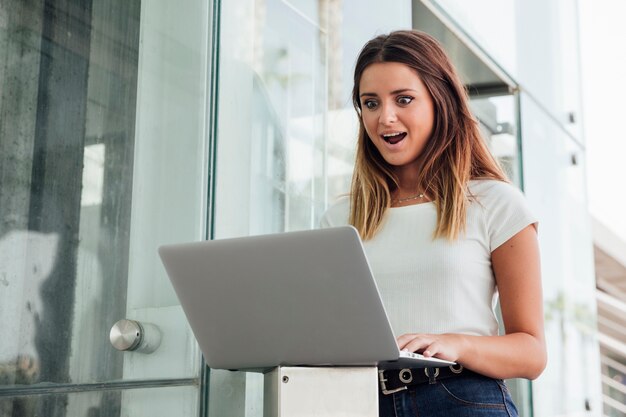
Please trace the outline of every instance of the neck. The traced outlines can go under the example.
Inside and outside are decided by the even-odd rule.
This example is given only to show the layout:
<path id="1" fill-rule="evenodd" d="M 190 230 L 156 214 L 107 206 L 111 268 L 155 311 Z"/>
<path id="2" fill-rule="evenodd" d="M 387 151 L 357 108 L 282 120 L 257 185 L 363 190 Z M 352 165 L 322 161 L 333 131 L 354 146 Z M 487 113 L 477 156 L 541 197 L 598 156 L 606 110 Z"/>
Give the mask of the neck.
<path id="1" fill-rule="evenodd" d="M 399 167 L 395 167 L 394 172 L 398 182 L 398 186 L 392 193 L 393 197 L 397 199 L 399 198 L 410 197 L 418 194 L 424 192 L 424 190 L 418 183 L 418 177 L 422 164 L 416 161 L 416 163 Z"/>

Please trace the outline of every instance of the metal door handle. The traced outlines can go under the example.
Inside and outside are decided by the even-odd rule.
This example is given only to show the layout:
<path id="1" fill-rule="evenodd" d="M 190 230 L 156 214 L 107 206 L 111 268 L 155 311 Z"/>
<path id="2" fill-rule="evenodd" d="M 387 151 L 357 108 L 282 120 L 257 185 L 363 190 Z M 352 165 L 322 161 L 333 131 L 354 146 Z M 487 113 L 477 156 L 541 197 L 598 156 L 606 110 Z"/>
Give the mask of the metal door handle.
<path id="1" fill-rule="evenodd" d="M 122 351 L 134 351 L 148 354 L 153 352 L 159 347 L 161 340 L 161 332 L 158 327 L 150 323 L 141 323 L 135 320 L 123 319 L 115 323 L 112 327 L 109 335 L 112 346 L 116 349 Z"/>

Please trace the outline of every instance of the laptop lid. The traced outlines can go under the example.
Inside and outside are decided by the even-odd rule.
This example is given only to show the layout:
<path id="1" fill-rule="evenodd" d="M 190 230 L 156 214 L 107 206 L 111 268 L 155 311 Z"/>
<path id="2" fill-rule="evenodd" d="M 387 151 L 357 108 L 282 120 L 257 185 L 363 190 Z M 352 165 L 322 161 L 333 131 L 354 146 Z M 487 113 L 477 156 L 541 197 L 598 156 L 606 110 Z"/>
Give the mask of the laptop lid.
<path id="1" fill-rule="evenodd" d="M 382 361 L 395 361 L 399 356 L 397 345 L 356 229 L 346 226 L 342 227 L 161 246 L 159 253 L 178 297 L 207 363 L 211 368 L 230 369 L 261 369 L 284 365 L 375 365 Z"/>

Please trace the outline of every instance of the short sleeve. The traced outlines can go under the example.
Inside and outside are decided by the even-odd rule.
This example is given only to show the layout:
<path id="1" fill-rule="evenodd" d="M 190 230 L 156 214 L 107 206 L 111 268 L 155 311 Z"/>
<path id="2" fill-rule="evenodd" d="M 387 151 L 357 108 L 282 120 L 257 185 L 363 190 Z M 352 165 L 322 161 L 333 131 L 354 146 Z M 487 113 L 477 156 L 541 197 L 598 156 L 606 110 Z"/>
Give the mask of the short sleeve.
<path id="1" fill-rule="evenodd" d="M 489 184 L 482 189 L 478 194 L 479 200 L 485 211 L 486 217 L 486 225 L 489 241 L 490 251 L 493 251 L 529 225 L 534 225 L 536 229 L 538 224 L 537 219 L 530 209 L 525 197 L 521 191 L 513 185 L 499 181 L 488 181 Z"/>
<path id="2" fill-rule="evenodd" d="M 327 228 L 348 225 L 349 217 L 349 206 L 350 202 L 348 197 L 341 197 L 337 202 L 330 206 L 322 216 L 319 223 L 319 228 Z"/>

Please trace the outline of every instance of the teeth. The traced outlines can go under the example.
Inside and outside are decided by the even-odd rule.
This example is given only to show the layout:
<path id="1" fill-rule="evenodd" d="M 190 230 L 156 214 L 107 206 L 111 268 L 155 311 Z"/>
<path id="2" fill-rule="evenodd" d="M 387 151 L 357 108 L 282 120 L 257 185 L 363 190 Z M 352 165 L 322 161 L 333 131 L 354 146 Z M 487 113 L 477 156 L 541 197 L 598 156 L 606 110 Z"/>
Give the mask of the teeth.
<path id="1" fill-rule="evenodd" d="M 393 133 L 383 134 L 383 137 L 391 137 L 400 135 L 404 132 L 395 132 L 397 133 Z"/>

